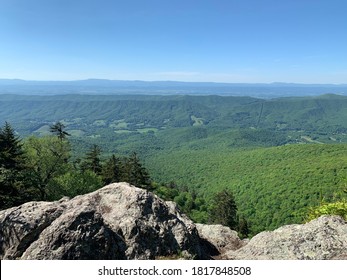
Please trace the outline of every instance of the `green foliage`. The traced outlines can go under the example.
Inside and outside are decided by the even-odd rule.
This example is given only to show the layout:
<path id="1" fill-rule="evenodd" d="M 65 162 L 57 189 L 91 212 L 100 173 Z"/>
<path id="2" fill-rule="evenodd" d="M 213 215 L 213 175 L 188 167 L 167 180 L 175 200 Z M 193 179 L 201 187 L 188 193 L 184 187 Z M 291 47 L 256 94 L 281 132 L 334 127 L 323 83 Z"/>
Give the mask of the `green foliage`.
<path id="1" fill-rule="evenodd" d="M 54 182 L 55 188 L 51 190 L 52 192 L 50 198 L 53 199 L 59 199 L 63 196 L 73 197 L 91 192 L 96 190 L 102 187 L 103 185 L 101 177 L 91 171 L 87 170 L 83 172 L 72 170 L 74 171 L 69 171 L 59 176 L 54 178 Z"/>
<path id="2" fill-rule="evenodd" d="M 38 199 L 43 200 L 49 199 L 49 193 L 54 192 L 49 189 L 55 187 L 53 183 L 55 177 L 62 175 L 70 169 L 68 162 L 70 155 L 70 144 L 66 141 L 61 141 L 58 137 L 49 136 L 40 138 L 34 137 L 29 137 L 24 144 L 24 148 L 27 158 L 26 163 L 25 178 L 26 184 L 27 184 L 38 191 Z"/>
<path id="3" fill-rule="evenodd" d="M 133 152 L 129 157 L 125 159 L 121 176 L 121 180 L 129 183 L 133 185 L 141 188 L 150 189 L 151 185 L 151 180 L 149 174 L 147 170 L 142 164 L 137 154 L 138 153 Z"/>
<path id="4" fill-rule="evenodd" d="M 18 205 L 24 201 L 25 197 L 23 193 L 24 186 L 22 180 L 22 173 L 24 169 L 25 159 L 24 152 L 23 152 L 21 140 L 16 136 L 14 131 L 10 124 L 6 122 L 3 127 L 0 128 L 0 209 L 4 209 L 13 206 Z"/>
<path id="5" fill-rule="evenodd" d="M 306 220 L 307 222 L 317 218 L 323 215 L 336 215 L 340 216 L 346 220 L 347 222 L 347 202 L 345 201 L 336 201 L 338 202 L 327 203 L 323 203 L 319 206 L 315 207 L 310 207 L 307 214 Z"/>
<path id="6" fill-rule="evenodd" d="M 107 185 L 114 182 L 120 182 L 122 178 L 122 162 L 119 158 L 114 155 L 112 155 L 105 163 L 102 167 L 101 175 L 104 184 Z"/>
<path id="7" fill-rule="evenodd" d="M 232 192 L 228 189 L 224 189 L 213 196 L 212 203 L 210 211 L 210 221 L 215 224 L 221 224 L 230 228 L 236 230 L 238 225 L 237 214 L 237 208 L 234 196 Z"/>
<path id="8" fill-rule="evenodd" d="M 133 152 L 129 157 L 125 157 L 121 158 L 113 154 L 102 166 L 101 175 L 104 184 L 109 184 L 111 183 L 124 181 L 138 187 L 148 189 L 148 190 L 152 188 L 152 184 L 150 176 L 147 170 L 143 165 L 138 157 L 137 153 Z"/>
<path id="9" fill-rule="evenodd" d="M 183 147 L 169 152 L 158 152 L 155 156 L 147 158 L 146 162 L 154 180 L 160 182 L 175 180 L 178 185 L 185 185 L 209 202 L 213 194 L 226 188 L 230 189 L 234 194 L 239 214 L 247 219 L 252 235 L 264 230 L 275 229 L 282 225 L 292 223 L 299 223 L 303 221 L 305 209 L 318 204 L 322 196 L 329 202 L 335 199 L 335 194 L 345 188 L 347 164 L 347 144 L 324 145 L 318 144 L 300 144 L 269 148 L 243 149 L 224 148 L 216 149 L 187 149 Z"/>
<path id="10" fill-rule="evenodd" d="M 70 136 L 70 134 L 63 129 L 65 129 L 65 125 L 60 122 L 58 122 L 50 126 L 50 132 L 51 132 L 56 135 L 62 141 L 68 136 Z"/>
<path id="11" fill-rule="evenodd" d="M 0 127 L 0 167 L 2 168 L 14 170 L 18 171 L 23 169 L 24 155 L 22 148 L 22 144 L 20 139 L 16 136 L 14 131 L 10 124 L 7 121 L 1 129 Z"/>
<path id="12" fill-rule="evenodd" d="M 168 129 L 191 128 L 197 128 L 197 130 L 192 130 L 187 139 L 204 139 L 210 136 L 209 130 L 217 128 L 223 129 L 245 130 L 240 137 L 246 141 L 245 145 L 279 145 L 283 143 L 295 141 L 302 142 L 301 136 L 308 136 L 324 143 L 346 141 L 347 124 L 347 96 L 329 95 L 310 97 L 280 98 L 266 100 L 257 98 L 225 96 L 132 96 L 127 95 L 109 96 L 82 96 L 76 95 L 54 96 L 16 96 L 0 95 L 0 121 L 7 119 L 9 115 L 22 135 L 42 133 L 42 129 L 49 131 L 49 124 L 56 122 L 55 126 L 62 123 L 71 131 L 79 132 L 74 135 L 81 141 L 93 144 L 107 139 L 106 143 L 113 143 L 119 147 L 121 141 L 115 136 L 130 137 L 140 140 L 143 136 L 147 136 L 149 130 L 155 136 Z M 64 127 L 58 126 L 54 131 L 63 137 Z M 120 132 L 127 132 L 133 135 L 124 135 Z M 275 139 L 270 135 L 275 133 Z M 250 129 L 256 129 L 253 133 Z M 102 144 L 101 148 L 105 150 Z"/>
<path id="13" fill-rule="evenodd" d="M 88 148 L 96 144 L 108 159 L 103 164 L 100 153 L 92 156 L 99 162 L 84 169 L 100 174 L 104 184 L 125 180 L 154 191 L 164 198 L 177 201 L 180 208 L 196 221 L 207 221 L 209 204 L 214 194 L 226 188 L 233 192 L 240 216 L 246 220 L 252 234 L 264 230 L 273 229 L 284 224 L 302 222 L 306 208 L 318 204 L 323 196 L 328 203 L 334 201 L 333 194 L 344 188 L 347 166 L 347 146 L 342 142 L 347 142 L 347 97 L 335 95 L 312 97 L 264 99 L 245 97 L 197 96 L 83 96 L 74 95 L 37 97 L 13 96 L 0 96 L 0 121 L 10 118 L 21 135 L 42 135 L 49 132 L 51 122 L 64 124 L 68 130 L 76 132 L 68 140 L 74 152 L 72 160 L 68 155 L 50 176 L 44 180 L 48 164 L 55 157 L 49 149 L 41 155 L 43 162 L 39 162 L 33 148 L 25 147 L 26 164 L 25 171 L 1 170 L 0 180 L 11 181 L 11 189 L 20 196 L 33 188 L 48 190 L 36 196 L 47 198 L 57 187 L 55 179 L 73 170 L 70 161 L 81 158 L 88 162 Z M 75 174 L 70 174 L 62 181 L 73 181 Z M 146 160 L 146 168 L 139 162 L 139 158 Z M 171 187 L 160 183 L 175 181 Z M 129 151 L 136 151 L 136 157 L 131 158 Z M 330 145 L 317 143 L 335 143 Z M 241 218 L 238 226 L 241 228 Z M 29 182 L 29 186 L 22 183 Z M 154 184 L 152 179 L 159 183 Z"/>
<path id="14" fill-rule="evenodd" d="M 91 148 L 87 153 L 85 158 L 81 165 L 81 169 L 84 171 L 89 170 L 97 174 L 100 174 L 102 169 L 101 161 L 100 157 L 101 153 L 101 150 L 99 146 L 95 144 L 91 146 Z"/>
<path id="15" fill-rule="evenodd" d="M 65 137 L 61 137 L 60 133 L 56 136 L 47 136 L 39 138 L 34 136 L 27 138 L 24 143 L 23 150 L 21 142 L 18 138 L 14 136 L 14 132 L 10 125 L 6 123 L 3 129 L 0 129 L 0 143 L 1 147 L 0 154 L 0 187 L 1 209 L 11 207 L 30 200 L 52 200 L 59 199 L 64 196 L 72 197 L 93 191 L 101 187 L 105 184 L 122 181 L 126 181 L 136 186 L 148 189 L 152 187 L 150 177 L 147 170 L 142 164 L 136 153 L 133 153 L 128 157 L 120 159 L 114 155 L 104 164 L 100 160 L 101 150 L 97 145 L 93 145 L 91 149 L 86 155 L 85 159 L 81 164 L 79 160 L 70 163 L 70 144 Z M 68 135 L 67 131 L 64 135 Z"/>
<path id="16" fill-rule="evenodd" d="M 191 194 L 187 192 L 180 192 L 179 195 L 174 198 L 174 201 L 179 205 L 181 210 L 186 213 L 190 213 L 194 207 L 194 200 Z"/>
<path id="17" fill-rule="evenodd" d="M 158 196 L 167 201 L 174 201 L 175 197 L 177 197 L 179 194 L 180 193 L 176 185 L 169 184 L 169 186 L 166 186 L 152 182 L 152 186 L 154 190 L 154 191 Z"/>
<path id="18" fill-rule="evenodd" d="M 190 192 L 185 186 L 180 186 L 172 181 L 167 184 L 159 184 L 155 182 L 152 182 L 151 187 L 154 193 L 163 199 L 169 201 L 174 201 L 178 205 L 179 209 L 191 218 L 194 222 L 201 223 L 208 223 L 208 204 L 203 197 L 199 195 L 194 191 Z"/>
<path id="19" fill-rule="evenodd" d="M 250 232 L 250 230 L 249 225 L 247 221 L 244 217 L 240 217 L 238 223 L 238 228 L 237 230 L 240 236 L 240 238 L 247 238 L 249 236 Z"/>

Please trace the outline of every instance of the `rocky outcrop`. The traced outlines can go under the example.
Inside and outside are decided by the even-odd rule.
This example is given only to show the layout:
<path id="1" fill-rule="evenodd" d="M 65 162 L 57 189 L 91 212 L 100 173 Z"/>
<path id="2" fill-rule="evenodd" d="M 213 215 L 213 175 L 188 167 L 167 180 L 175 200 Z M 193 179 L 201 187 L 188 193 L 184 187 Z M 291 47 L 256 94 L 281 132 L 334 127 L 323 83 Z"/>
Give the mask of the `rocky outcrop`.
<path id="1" fill-rule="evenodd" d="M 0 259 L 146 259 L 165 258 L 174 256 L 187 258 L 208 259 L 313 259 L 321 260 L 330 259 L 347 259 L 347 222 L 341 218 L 336 216 L 323 216 L 304 225 L 287 225 L 273 231 L 263 232 L 249 240 L 240 240 L 236 232 L 220 225 L 207 225 L 195 224 L 178 210 L 174 202 L 165 202 L 153 194 L 125 183 L 118 183 L 109 185 L 94 192 L 71 199 L 66 198 L 53 202 L 30 202 L 0 212 Z"/>
<path id="2" fill-rule="evenodd" d="M 199 233 L 200 238 L 202 239 L 201 243 L 205 251 L 209 252 L 212 257 L 220 259 L 221 258 L 225 258 L 224 254 L 227 252 L 236 250 L 246 245 L 249 240 L 241 240 L 238 236 L 237 232 L 232 230 L 228 227 L 220 225 L 216 225 L 196 224 L 197 229 Z"/>
<path id="3" fill-rule="evenodd" d="M 55 202 L 30 202 L 17 207 L 11 208 L 0 212 L 0 259 L 152 259 L 159 256 L 165 256 L 179 254 L 187 257 L 206 258 L 199 245 L 200 239 L 194 224 L 177 210 L 175 204 L 165 202 L 153 194 L 125 183 L 118 183 L 107 186 L 90 194 L 78 196 L 70 200 L 66 199 Z"/>
<path id="4" fill-rule="evenodd" d="M 225 254 L 227 259 L 258 259 L 269 260 L 273 259 L 280 260 L 318 260 L 341 259 L 347 259 L 347 224 L 345 220 L 338 216 L 321 216 L 321 217 L 306 224 L 300 225 L 289 225 L 283 226 L 273 231 L 260 233 L 251 239 L 247 245 L 236 251 L 230 251 Z"/>
<path id="5" fill-rule="evenodd" d="M 63 213 L 66 207 L 62 200 L 57 202 L 29 202 L 18 207 L 12 208 L 6 210 L 0 211 L 0 257 L 3 259 L 16 259 L 21 257 L 25 251 L 31 244 L 34 240 L 38 239 L 42 231 L 48 227 L 51 223 Z"/>

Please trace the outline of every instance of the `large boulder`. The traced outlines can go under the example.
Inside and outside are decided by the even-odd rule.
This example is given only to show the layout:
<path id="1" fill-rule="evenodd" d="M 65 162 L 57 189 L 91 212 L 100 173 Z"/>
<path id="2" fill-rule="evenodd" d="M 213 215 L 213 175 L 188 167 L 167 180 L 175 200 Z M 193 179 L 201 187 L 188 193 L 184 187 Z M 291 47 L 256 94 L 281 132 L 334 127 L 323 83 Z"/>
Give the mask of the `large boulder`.
<path id="1" fill-rule="evenodd" d="M 200 247 L 200 239 L 194 223 L 177 210 L 175 204 L 165 202 L 153 194 L 125 183 L 115 183 L 107 186 L 94 192 L 71 199 L 64 199 L 54 202 L 31 202 L 5 210 L 0 211 L 0 259 L 153 259 L 157 257 L 174 255 L 199 258 L 206 258 Z"/>
<path id="2" fill-rule="evenodd" d="M 235 251 L 230 251 L 225 254 L 227 259 L 257 259 L 270 260 L 274 259 L 279 260 L 318 260 L 341 259 L 347 259 L 347 224 L 345 220 L 338 216 L 321 216 L 321 217 L 305 224 L 300 225 L 296 224 L 283 226 L 273 231 L 262 232 L 252 238 L 248 244 L 240 249 Z"/>
<path id="3" fill-rule="evenodd" d="M 118 183 L 109 185 L 94 192 L 71 199 L 66 198 L 53 202 L 30 202 L 0 212 L 0 259 L 147 259 L 180 257 L 203 259 L 209 258 L 220 259 L 314 259 L 318 260 L 333 259 L 347 259 L 347 222 L 338 216 L 323 216 L 304 225 L 287 225 L 273 231 L 259 233 L 249 241 L 239 239 L 236 232 L 220 225 L 196 225 L 178 210 L 174 202 L 165 202 L 153 194 L 125 183 Z"/>
<path id="4" fill-rule="evenodd" d="M 0 212 L 0 259 L 15 259 L 20 258 L 27 248 L 30 246 L 32 242 L 39 238 L 42 231 L 46 228 L 65 211 L 66 207 L 62 200 L 55 202 L 32 202 L 26 203 L 20 206 L 1 211 Z"/>
<path id="5" fill-rule="evenodd" d="M 224 258 L 224 255 L 226 252 L 236 250 L 246 245 L 249 240 L 241 240 L 238 236 L 237 232 L 232 230 L 228 227 L 221 225 L 216 225 L 196 224 L 197 229 L 202 240 L 201 243 L 205 251 L 209 252 L 210 255 L 217 259 Z"/>

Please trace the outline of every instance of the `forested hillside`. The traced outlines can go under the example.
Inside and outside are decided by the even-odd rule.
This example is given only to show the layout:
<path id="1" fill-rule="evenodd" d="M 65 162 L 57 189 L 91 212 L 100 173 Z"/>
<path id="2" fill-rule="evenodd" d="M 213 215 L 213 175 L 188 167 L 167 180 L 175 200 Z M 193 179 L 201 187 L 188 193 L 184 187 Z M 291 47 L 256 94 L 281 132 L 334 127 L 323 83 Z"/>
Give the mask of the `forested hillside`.
<path id="1" fill-rule="evenodd" d="M 267 229 L 273 229 L 284 224 L 301 222 L 305 217 L 308 206 L 319 205 L 323 200 L 328 202 L 345 197 L 344 190 L 347 184 L 347 144 L 296 144 L 278 147 L 249 149 L 241 150 L 237 149 L 221 150 L 197 150 L 183 149 L 179 151 L 161 152 L 146 161 L 147 166 L 155 179 L 160 181 L 173 180 L 180 185 L 185 185 L 207 197 L 225 188 L 232 190 L 241 214 L 249 220 L 253 232 L 258 232 Z"/>
<path id="2" fill-rule="evenodd" d="M 0 95 L 0 124 L 10 123 L 20 139 L 25 142 L 24 148 L 31 161 L 25 163 L 34 168 L 38 159 L 35 150 L 39 148 L 49 153 L 49 143 L 60 146 L 59 141 L 50 139 L 52 125 L 57 122 L 63 125 L 68 134 L 69 154 L 62 163 L 64 167 L 57 176 L 54 183 L 74 194 L 81 193 L 84 186 L 91 190 L 111 181 L 85 163 L 94 150 L 105 173 L 111 172 L 106 166 L 122 166 L 127 166 L 135 152 L 136 160 L 141 160 L 153 181 L 145 183 L 166 199 L 173 199 L 194 219 L 201 222 L 208 222 L 213 196 L 226 189 L 233 192 L 237 204 L 239 217 L 248 221 L 252 233 L 274 228 L 284 224 L 302 221 L 308 208 L 319 203 L 343 198 L 347 180 L 347 114 L 347 97 L 329 94 L 315 97 L 293 97 L 273 99 L 262 99 L 250 97 L 216 96 L 191 96 L 179 95 L 165 96 L 133 95 L 68 95 L 39 96 Z M 70 187 L 80 179 L 95 182 L 95 186 L 82 183 L 79 190 L 75 192 Z M 124 169 L 123 177 L 117 179 L 126 179 L 130 173 Z M 82 177 L 78 172 L 88 170 Z M 35 182 L 31 181 L 29 185 L 35 188 Z M 58 194 L 50 193 L 55 199 Z M 65 171 L 67 161 L 70 165 Z"/>
<path id="3" fill-rule="evenodd" d="M 48 126 L 53 122 L 62 121 L 75 137 L 82 136 L 82 140 L 90 138 L 103 137 L 113 141 L 122 134 L 135 134 L 139 137 L 143 134 L 149 132 L 159 133 L 157 138 L 161 138 L 160 132 L 170 128 L 191 128 L 202 127 L 214 134 L 227 129 L 249 129 L 243 133 L 244 137 L 252 140 L 252 138 L 260 139 L 264 138 L 264 130 L 284 134 L 286 138 L 285 142 L 301 141 L 346 142 L 347 96 L 327 95 L 315 97 L 283 98 L 266 100 L 247 97 L 195 96 L 96 96 L 76 95 L 54 96 L 30 96 L 0 95 L 0 121 L 10 121 L 21 135 L 35 134 L 42 135 L 48 132 Z"/>

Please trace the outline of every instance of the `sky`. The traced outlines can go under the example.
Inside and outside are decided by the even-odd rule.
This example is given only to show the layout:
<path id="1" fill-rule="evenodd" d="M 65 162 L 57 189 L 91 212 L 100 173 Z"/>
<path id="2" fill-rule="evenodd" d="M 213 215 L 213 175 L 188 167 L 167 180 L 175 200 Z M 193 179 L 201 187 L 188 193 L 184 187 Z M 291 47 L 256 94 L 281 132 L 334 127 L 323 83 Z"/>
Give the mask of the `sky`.
<path id="1" fill-rule="evenodd" d="M 92 78 L 102 79 L 160 81 L 167 80 L 201 82 L 257 83 L 285 82 L 306 83 L 347 83 L 347 0 L 72 0 L 0 0 L 0 78 L 35 80 L 76 80 Z"/>

